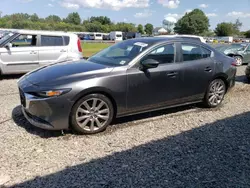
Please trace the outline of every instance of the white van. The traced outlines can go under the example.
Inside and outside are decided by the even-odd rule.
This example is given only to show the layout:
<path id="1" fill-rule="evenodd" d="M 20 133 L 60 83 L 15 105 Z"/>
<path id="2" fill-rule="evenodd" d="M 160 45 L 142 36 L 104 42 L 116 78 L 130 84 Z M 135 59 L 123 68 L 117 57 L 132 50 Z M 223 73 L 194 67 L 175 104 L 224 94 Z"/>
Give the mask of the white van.
<path id="1" fill-rule="evenodd" d="M 99 33 L 90 33 L 89 36 L 90 40 L 103 40 L 103 34 Z"/>
<path id="2" fill-rule="evenodd" d="M 63 32 L 36 31 L 29 30 L 19 30 L 10 32 L 2 38 L 0 40 L 0 74 L 16 74 L 25 73 L 31 71 L 47 64 L 65 61 L 74 60 L 78 60 L 83 57 L 82 52 L 81 43 L 77 35 L 75 34 Z"/>
<path id="3" fill-rule="evenodd" d="M 123 41 L 123 33 L 120 31 L 113 31 L 111 32 L 110 33 L 110 40 L 117 41 Z"/>

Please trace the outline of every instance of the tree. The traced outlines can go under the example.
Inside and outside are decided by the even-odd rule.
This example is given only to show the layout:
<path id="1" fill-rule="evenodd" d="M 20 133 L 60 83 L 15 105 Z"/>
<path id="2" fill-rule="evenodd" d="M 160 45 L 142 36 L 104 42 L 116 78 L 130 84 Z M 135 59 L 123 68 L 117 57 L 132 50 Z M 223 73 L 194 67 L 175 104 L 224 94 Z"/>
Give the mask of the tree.
<path id="1" fill-rule="evenodd" d="M 39 18 L 37 14 L 34 14 L 30 16 L 30 20 L 33 22 L 35 22 L 39 21 Z"/>
<path id="2" fill-rule="evenodd" d="M 72 12 L 74 13 L 70 13 L 67 17 L 68 18 L 64 19 L 64 22 L 69 23 L 76 25 L 80 25 L 81 24 L 81 20 L 80 15 L 76 12 Z"/>
<path id="3" fill-rule="evenodd" d="M 215 31 L 216 35 L 219 36 L 229 36 L 233 35 L 235 30 L 234 29 L 234 25 L 232 23 L 222 22 L 223 23 L 219 23 L 216 28 Z"/>
<path id="4" fill-rule="evenodd" d="M 241 23 L 239 19 L 236 19 L 235 23 L 233 24 L 234 32 L 235 35 L 239 35 L 240 33 L 240 29 L 242 26 L 243 25 L 242 22 Z"/>
<path id="5" fill-rule="evenodd" d="M 209 20 L 208 18 L 202 10 L 198 9 L 195 9 L 189 13 L 186 13 L 182 18 L 178 20 L 175 26 L 174 31 L 179 34 L 189 34 L 200 35 L 208 31 L 210 25 L 209 24 Z"/>
<path id="6" fill-rule="evenodd" d="M 109 18 L 106 16 L 101 16 L 97 17 L 90 17 L 89 22 L 93 23 L 94 22 L 98 22 L 102 24 L 103 25 L 110 25 L 112 23 L 110 19 L 111 18 Z"/>
<path id="7" fill-rule="evenodd" d="M 137 28 L 137 32 L 142 33 L 140 34 L 144 34 L 144 29 L 142 24 L 139 24 Z"/>
<path id="8" fill-rule="evenodd" d="M 249 30 L 245 32 L 245 36 L 246 38 L 250 38 L 250 30 Z"/>
<path id="9" fill-rule="evenodd" d="M 148 23 L 144 26 L 145 30 L 145 33 L 149 35 L 152 35 L 153 31 L 153 25 L 149 23 Z"/>
<path id="10" fill-rule="evenodd" d="M 62 21 L 60 17 L 56 15 L 51 15 L 45 18 L 45 20 L 49 22 L 61 22 Z"/>

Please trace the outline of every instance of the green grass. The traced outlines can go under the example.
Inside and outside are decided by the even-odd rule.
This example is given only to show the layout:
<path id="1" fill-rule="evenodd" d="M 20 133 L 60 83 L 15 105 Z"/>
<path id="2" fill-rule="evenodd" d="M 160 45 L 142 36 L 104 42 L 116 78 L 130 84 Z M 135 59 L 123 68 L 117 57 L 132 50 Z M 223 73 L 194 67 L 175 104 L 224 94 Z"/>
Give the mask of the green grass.
<path id="1" fill-rule="evenodd" d="M 82 43 L 83 56 L 85 57 L 89 57 L 94 54 L 112 45 L 113 44 L 101 43 Z"/>

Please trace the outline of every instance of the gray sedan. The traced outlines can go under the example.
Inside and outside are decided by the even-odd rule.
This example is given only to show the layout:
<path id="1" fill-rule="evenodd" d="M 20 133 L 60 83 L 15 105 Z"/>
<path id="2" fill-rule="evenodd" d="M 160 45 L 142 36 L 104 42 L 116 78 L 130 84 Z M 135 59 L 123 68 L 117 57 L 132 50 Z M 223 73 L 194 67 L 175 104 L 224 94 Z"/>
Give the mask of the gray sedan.
<path id="1" fill-rule="evenodd" d="M 203 102 L 205 106 L 213 108 L 221 104 L 227 91 L 235 84 L 236 66 L 235 60 L 220 53 L 206 44 L 189 39 L 167 38 L 141 38 L 139 39 L 133 39 L 118 43 L 100 52 L 86 60 L 57 63 L 53 65 L 43 67 L 27 74 L 20 79 L 18 83 L 23 112 L 28 121 L 32 124 L 38 127 L 51 130 L 60 130 L 72 128 L 81 133 L 88 134 L 98 133 L 106 129 L 113 119 L 119 117 L 188 104 Z"/>

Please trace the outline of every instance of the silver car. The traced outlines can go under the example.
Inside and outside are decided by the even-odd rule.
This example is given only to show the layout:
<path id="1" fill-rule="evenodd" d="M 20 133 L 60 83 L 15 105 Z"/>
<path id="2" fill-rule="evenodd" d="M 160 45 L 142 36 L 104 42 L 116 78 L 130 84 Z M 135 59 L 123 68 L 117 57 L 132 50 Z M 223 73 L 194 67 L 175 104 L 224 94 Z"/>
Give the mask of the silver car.
<path id="1" fill-rule="evenodd" d="M 38 68 L 45 65 L 58 62 L 72 60 L 78 60 L 82 58 L 82 52 L 81 43 L 77 35 L 72 33 L 60 32 L 37 31 L 23 30 L 17 30 L 10 32 L 2 38 L 0 40 L 0 74 L 16 74 L 25 73 Z"/>

